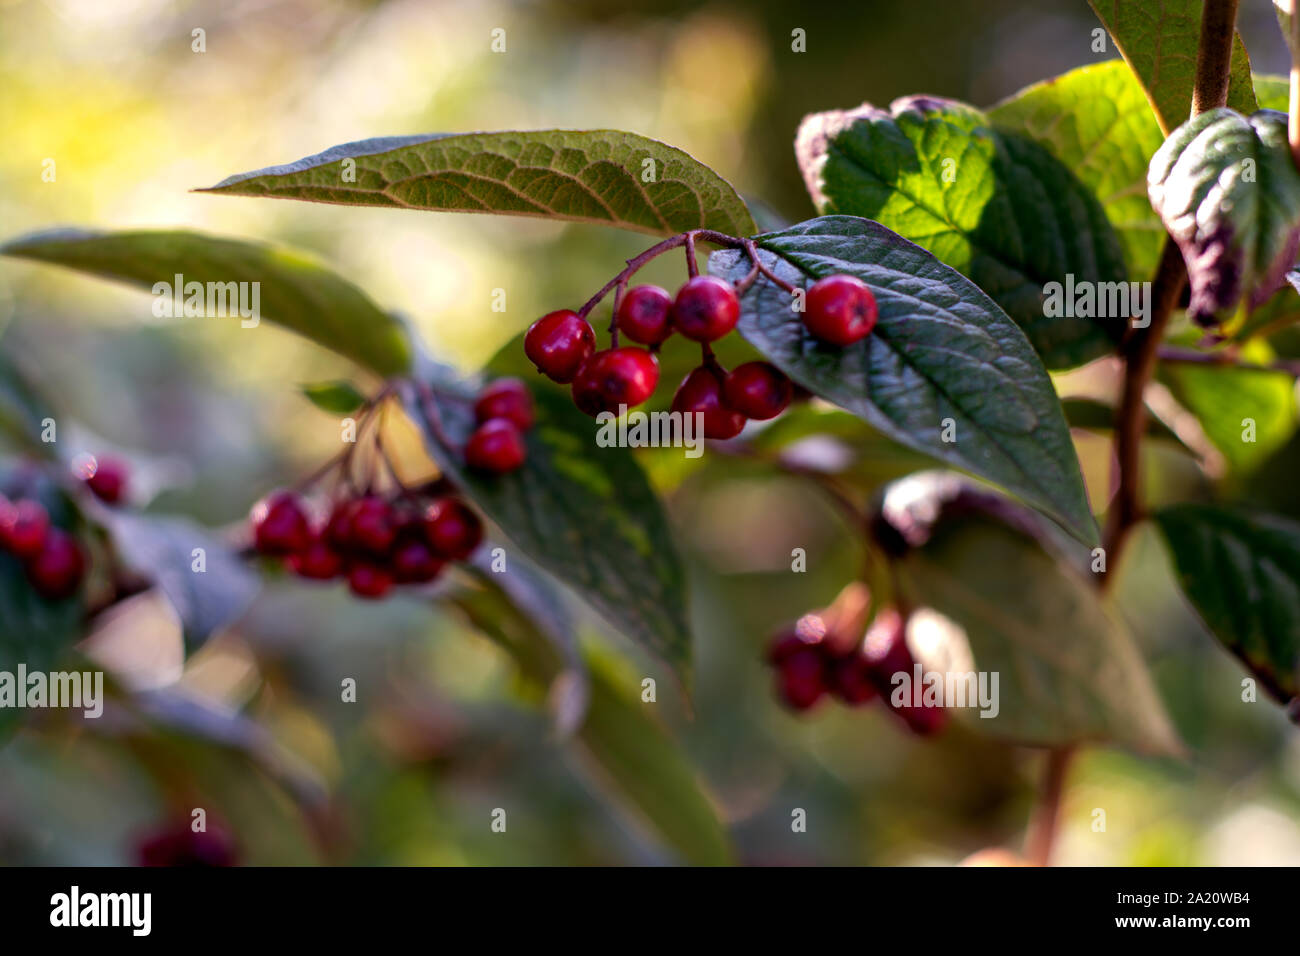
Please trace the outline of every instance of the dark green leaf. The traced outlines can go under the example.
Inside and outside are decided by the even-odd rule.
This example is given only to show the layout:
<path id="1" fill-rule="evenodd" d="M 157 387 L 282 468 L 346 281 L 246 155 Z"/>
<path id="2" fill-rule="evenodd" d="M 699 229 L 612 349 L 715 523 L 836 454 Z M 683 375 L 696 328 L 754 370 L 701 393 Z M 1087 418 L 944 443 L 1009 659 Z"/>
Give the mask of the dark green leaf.
<path id="1" fill-rule="evenodd" d="M 305 384 L 300 388 L 304 396 L 318 408 L 330 414 L 347 415 L 355 411 L 363 405 L 366 399 L 352 384 L 346 381 L 333 381 L 319 383 Z"/>
<path id="2" fill-rule="evenodd" d="M 1167 134 L 1188 119 L 1190 113 L 1204 0 L 1162 0 L 1154 5 L 1147 0 L 1089 0 L 1090 5 L 1113 39 L 1118 49 L 1143 85 L 1163 131 Z M 1249 57 L 1238 33 L 1234 38 L 1230 67 L 1228 106 L 1245 114 L 1257 109 Z"/>
<path id="3" fill-rule="evenodd" d="M 1203 505 L 1185 504 L 1163 510 L 1154 517 L 1166 540 L 1183 592 L 1212 633 L 1253 672 L 1278 700 L 1285 703 L 1300 694 L 1300 524 L 1267 515 L 1255 515 Z"/>
<path id="4" fill-rule="evenodd" d="M 132 513 L 121 510 L 107 510 L 103 520 L 113 539 L 116 551 L 126 566 L 158 585 L 176 610 L 182 623 L 187 643 L 196 646 L 240 617 L 255 597 L 259 587 L 257 576 L 230 547 L 208 530 L 185 518 Z M 197 549 L 201 549 L 203 570 L 199 570 Z"/>
<path id="5" fill-rule="evenodd" d="M 690 640 L 686 622 L 684 574 L 658 501 L 628 448 L 597 447 L 597 424 L 577 410 L 566 395 L 550 390 L 536 392 L 537 424 L 526 434 L 527 460 L 522 469 L 503 476 L 484 476 L 465 469 L 460 450 L 473 428 L 472 393 L 458 395 L 444 386 L 438 390 L 433 411 L 418 398 L 418 387 L 406 388 L 407 411 L 421 428 L 430 454 L 461 490 L 479 506 L 525 554 L 569 586 L 620 630 L 665 661 L 687 687 L 690 682 Z"/>
<path id="6" fill-rule="evenodd" d="M 875 332 L 861 343 L 840 350 L 812 340 L 791 308 L 790 297 L 764 279 L 747 290 L 739 330 L 747 340 L 799 384 L 860 417 L 892 439 L 947 464 L 1000 485 L 1051 515 L 1086 543 L 1095 540 L 1096 532 L 1069 432 L 1050 380 L 1022 331 L 973 283 L 920 248 L 876 223 L 855 217 L 835 216 L 812 220 L 758 240 L 766 264 L 785 280 L 801 286 L 830 273 L 857 275 L 871 287 L 880 309 Z M 726 249 L 712 255 L 709 271 L 737 281 L 750 270 L 744 255 Z M 943 440 L 947 420 L 955 426 L 955 441 Z"/>
<path id="7" fill-rule="evenodd" d="M 279 324 L 349 358 L 385 377 L 410 368 L 412 349 L 404 325 L 380 309 L 361 290 L 312 257 L 293 249 L 181 231 L 131 231 L 106 233 L 77 230 L 58 230 L 21 237 L 0 246 L 0 254 L 51 263 L 150 289 L 163 282 L 170 291 L 180 274 L 184 283 L 258 283 L 248 287 L 246 303 L 251 304 L 253 291 L 257 291 L 260 317 Z M 195 321 L 225 321 L 246 334 L 255 326 L 242 327 L 246 321 L 227 303 L 227 318 L 191 319 Z M 173 294 L 169 291 L 155 301 L 171 303 Z"/>
<path id="8" fill-rule="evenodd" d="M 989 118 L 998 130 L 1029 136 L 1047 148 L 1097 197 L 1123 245 L 1130 280 L 1147 282 L 1155 273 L 1165 232 L 1145 193 L 1149 159 L 1165 140 L 1142 88 L 1126 64 L 1118 60 L 1082 67 L 1023 90 L 987 111 Z"/>
<path id="9" fill-rule="evenodd" d="M 1177 129 L 1153 157 L 1149 168 L 1149 192 L 1152 205 L 1183 252 L 1191 286 L 1190 315 L 1201 320 L 1221 320 L 1243 299 L 1251 310 L 1267 300 L 1283 283 L 1286 271 L 1293 266 L 1300 237 L 1300 179 L 1288 146 L 1286 114 L 1263 109 L 1248 118 L 1225 108 L 1204 112 Z"/>
<path id="10" fill-rule="evenodd" d="M 539 130 L 381 138 L 341 145 L 293 163 L 233 176 L 204 192 L 441 211 L 482 212 L 596 223 L 669 236 L 689 229 L 706 228 L 743 236 L 757 231 L 745 204 L 725 180 L 681 150 L 633 133 L 610 130 Z"/>
<path id="11" fill-rule="evenodd" d="M 795 141 L 799 164 L 818 211 L 867 217 L 919 244 L 975 282 L 1019 324 L 1049 368 L 1073 367 L 1113 350 L 1126 315 L 1097 316 L 1065 308 L 1051 315 L 1048 284 L 1121 282 L 1127 275 L 1120 242 L 1098 199 L 1048 150 L 1027 136 L 995 129 L 981 111 L 957 102 L 927 97 L 909 97 L 894 102 L 888 112 L 866 105 L 852 111 L 832 111 L 806 117 Z"/>
<path id="12" fill-rule="evenodd" d="M 972 711 L 970 723 L 977 729 L 1018 742 L 1052 746 L 1087 741 L 1115 741 L 1149 753 L 1166 754 L 1179 752 L 1178 742 L 1142 660 L 1118 618 L 1104 607 L 1094 586 L 1051 556 L 1031 536 L 976 511 L 941 519 L 924 546 L 911 552 L 899 565 L 909 598 L 942 614 L 965 630 L 975 670 L 999 674 L 999 711 L 996 717 L 982 718 Z"/>

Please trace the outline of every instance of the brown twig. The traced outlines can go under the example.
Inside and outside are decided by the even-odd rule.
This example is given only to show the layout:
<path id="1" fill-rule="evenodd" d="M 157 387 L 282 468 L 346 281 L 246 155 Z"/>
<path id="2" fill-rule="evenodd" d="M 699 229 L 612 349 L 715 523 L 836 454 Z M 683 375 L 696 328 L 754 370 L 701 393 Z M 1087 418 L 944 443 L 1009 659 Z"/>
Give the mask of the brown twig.
<path id="1" fill-rule="evenodd" d="M 1025 848 L 1025 858 L 1031 864 L 1037 866 L 1049 866 L 1056 839 L 1066 774 L 1075 750 L 1069 746 L 1050 749 L 1046 756 L 1046 766 L 1040 796 L 1026 837 Z"/>

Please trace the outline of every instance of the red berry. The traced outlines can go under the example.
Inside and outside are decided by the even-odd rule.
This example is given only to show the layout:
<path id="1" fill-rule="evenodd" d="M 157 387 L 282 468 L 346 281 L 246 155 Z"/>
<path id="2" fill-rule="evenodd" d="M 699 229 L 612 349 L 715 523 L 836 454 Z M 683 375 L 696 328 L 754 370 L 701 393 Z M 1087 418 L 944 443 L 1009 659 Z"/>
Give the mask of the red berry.
<path id="1" fill-rule="evenodd" d="M 290 567 L 301 577 L 314 580 L 330 580 L 342 573 L 344 565 L 343 557 L 325 540 L 317 537 L 302 550 L 290 556 Z"/>
<path id="2" fill-rule="evenodd" d="M 914 704 L 915 660 L 906 643 L 906 622 L 894 609 L 885 609 L 877 616 L 866 636 L 864 650 L 877 691 L 893 712 L 905 721 L 913 732 L 923 735 L 935 733 L 945 725 L 947 717 L 944 707 L 919 705 Z M 897 706 L 892 698 L 895 688 L 894 675 L 905 672 L 909 680 L 903 685 L 911 693 Z"/>
<path id="3" fill-rule="evenodd" d="M 233 839 L 225 830 L 209 821 L 206 830 L 195 833 L 188 819 L 183 819 L 144 836 L 137 843 L 135 852 L 138 865 L 149 867 L 228 867 L 236 864 L 238 856 Z"/>
<path id="4" fill-rule="evenodd" d="M 632 407 L 643 402 L 652 395 L 658 383 L 659 371 L 658 359 L 651 353 L 638 347 L 622 347 L 597 352 L 586 361 L 573 382 L 573 398 L 578 408 L 593 417 L 603 412 L 619 413 L 621 405 Z"/>
<path id="5" fill-rule="evenodd" d="M 99 499 L 108 504 L 116 504 L 125 496 L 128 477 L 128 468 L 124 463 L 115 459 L 102 457 L 95 460 L 93 468 L 85 477 L 86 484 Z"/>
<path id="6" fill-rule="evenodd" d="M 820 648 L 810 646 L 805 649 L 796 650 L 784 659 L 777 667 L 777 687 L 780 695 L 789 708 L 800 711 L 807 710 L 819 701 L 827 689 L 824 663 Z"/>
<path id="7" fill-rule="evenodd" d="M 353 533 L 353 520 L 359 501 L 355 499 L 341 500 L 334 505 L 323 535 L 325 539 L 335 550 L 345 553 L 354 549 L 356 545 Z"/>
<path id="8" fill-rule="evenodd" d="M 671 407 L 672 411 L 686 414 L 703 413 L 703 433 L 706 438 L 724 440 L 733 438 L 741 432 L 746 421 L 745 416 L 726 405 L 722 397 L 723 381 L 719 373 L 706 366 L 701 366 L 689 373 L 675 393 Z"/>
<path id="9" fill-rule="evenodd" d="M 511 422 L 521 431 L 528 431 L 535 423 L 535 415 L 533 399 L 530 391 L 519 379 L 507 378 L 494 382 L 486 387 L 479 395 L 474 407 L 476 421 L 480 424 L 495 418 L 505 419 Z"/>
<path id="10" fill-rule="evenodd" d="M 253 516 L 256 548 L 265 555 L 289 555 L 304 549 L 310 540 L 310 530 L 306 516 L 296 497 L 290 492 L 278 492 L 254 507 Z"/>
<path id="11" fill-rule="evenodd" d="M 856 648 L 853 653 L 833 659 L 829 667 L 829 681 L 832 691 L 845 703 L 851 706 L 858 706 L 868 703 L 878 695 L 870 664 L 862 653 Z"/>
<path id="12" fill-rule="evenodd" d="M 666 289 L 654 285 L 643 285 L 632 288 L 620 302 L 617 318 L 618 329 L 634 342 L 646 345 L 659 345 L 672 334 L 671 313 L 673 299 Z"/>
<path id="13" fill-rule="evenodd" d="M 677 295 L 672 308 L 672 324 L 684 337 L 701 342 L 712 342 L 728 334 L 736 326 L 740 312 L 739 302 L 732 284 L 713 276 L 695 276 L 683 285 Z"/>
<path id="14" fill-rule="evenodd" d="M 501 474 L 516 470 L 523 465 L 526 457 L 525 445 L 518 428 L 510 421 L 504 418 L 494 418 L 483 423 L 471 435 L 465 447 L 465 459 L 468 466 L 480 471 L 496 474 Z"/>
<path id="15" fill-rule="evenodd" d="M 55 600 L 69 597 L 77 591 L 85 572 L 85 559 L 80 547 L 71 535 L 57 528 L 51 528 L 46 535 L 43 547 L 26 565 L 28 579 L 39 594 L 46 599 Z"/>
<path id="16" fill-rule="evenodd" d="M 25 499 L 15 502 L 0 502 L 0 547 L 23 559 L 33 558 L 42 550 L 51 528 L 47 511 L 39 502 Z"/>
<path id="17" fill-rule="evenodd" d="M 729 374 L 724 383 L 723 395 L 727 405 L 751 419 L 766 420 L 776 417 L 788 406 L 793 396 L 793 384 L 779 369 L 767 362 L 755 361 L 740 365 Z"/>
<path id="18" fill-rule="evenodd" d="M 447 560 L 466 560 L 482 541 L 482 525 L 477 515 L 458 499 L 449 497 L 434 501 L 425 512 L 423 526 L 426 540 L 436 554 Z"/>
<path id="19" fill-rule="evenodd" d="M 394 583 L 393 576 L 384 568 L 368 562 L 355 562 L 348 571 L 348 585 L 353 594 L 364 599 L 380 599 L 390 591 Z"/>
<path id="20" fill-rule="evenodd" d="M 877 305 L 869 287 L 854 276 L 838 274 L 822 278 L 808 288 L 802 321 L 809 333 L 818 339 L 836 346 L 847 346 L 859 341 L 870 334 L 877 321 Z"/>
<path id="21" fill-rule="evenodd" d="M 383 557 L 389 554 L 397 534 L 397 523 L 391 509 L 386 501 L 376 496 L 367 496 L 358 500 L 351 516 L 351 539 L 355 548 L 376 557 Z"/>
<path id="22" fill-rule="evenodd" d="M 525 353 L 541 372 L 562 385 L 573 381 L 583 363 L 595 350 L 596 339 L 593 329 L 586 320 L 571 310 L 560 310 L 549 313 L 535 322 L 526 333 L 524 341 Z"/>
<path id="23" fill-rule="evenodd" d="M 819 642 L 806 640 L 801 636 L 797 630 L 788 630 L 780 633 L 773 639 L 769 646 L 766 657 L 768 662 L 775 665 L 779 664 L 797 652 L 811 648 L 815 649 L 819 647 Z"/>
<path id="24" fill-rule="evenodd" d="M 401 543 L 396 547 L 391 562 L 394 577 L 398 583 L 426 583 L 435 579 L 443 568 L 443 562 L 423 541 L 409 540 Z"/>

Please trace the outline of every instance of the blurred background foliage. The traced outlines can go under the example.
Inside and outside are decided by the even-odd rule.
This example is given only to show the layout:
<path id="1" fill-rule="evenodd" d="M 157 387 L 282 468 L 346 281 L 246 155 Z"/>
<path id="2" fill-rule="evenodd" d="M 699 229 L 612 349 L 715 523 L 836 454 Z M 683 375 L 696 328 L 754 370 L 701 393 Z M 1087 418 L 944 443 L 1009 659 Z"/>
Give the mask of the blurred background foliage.
<path id="1" fill-rule="evenodd" d="M 436 353 L 468 370 L 480 368 L 542 312 L 581 302 L 648 240 L 591 226 L 200 196 L 187 190 L 368 136 L 531 127 L 626 128 L 684 148 L 790 222 L 813 214 L 792 157 L 792 136 L 804 113 L 927 91 L 986 106 L 1030 83 L 1116 54 L 1093 52 L 1095 21 L 1083 0 L 953 0 L 923 3 L 464 2 L 311 0 L 0 0 L 1 221 L 4 237 L 63 223 L 105 228 L 179 226 L 295 244 L 318 252 L 385 306 L 409 315 Z M 264 727 L 256 748 L 215 746 L 158 726 L 85 729 L 47 718 L 0 750 L 0 863 L 125 863 L 137 833 L 173 813 L 202 805 L 234 830 L 250 863 L 488 864 L 665 862 L 674 858 L 592 783 L 502 653 L 455 612 L 406 599 L 364 606 L 342 593 L 272 579 L 246 621 L 182 663 L 173 628 L 161 614 L 136 616 L 117 653 L 146 685 L 170 683 Z M 915 740 L 881 708 L 855 712 L 827 704 L 806 720 L 791 717 L 775 702 L 761 648 L 776 627 L 830 601 L 859 565 L 861 546 L 830 503 L 806 483 L 712 455 L 684 469 L 679 456 L 649 452 L 643 462 L 663 491 L 691 572 L 698 689 L 690 720 L 656 666 L 590 621 L 584 635 L 633 694 L 643 673 L 661 677 L 658 713 L 691 761 L 730 833 L 738 860 L 753 863 L 944 863 L 991 844 L 1016 846 L 1033 796 L 1040 755 L 991 742 L 958 725 L 933 743 Z M 238 520 L 264 491 L 309 468 L 336 448 L 338 423 L 301 398 L 296 384 L 357 374 L 347 363 L 265 323 L 253 331 L 213 320 L 155 320 L 147 296 L 51 269 L 7 262 L 0 266 L 0 349 L 30 370 L 59 410 L 111 445 L 162 458 L 189 478 L 151 506 L 218 525 Z M 1209 639 L 1177 593 L 1159 540 L 1144 530 L 1127 555 L 1118 597 L 1189 751 L 1186 761 L 1146 761 L 1114 749 L 1086 751 L 1067 799 L 1060 862 L 1080 864 L 1300 863 L 1300 738 L 1271 703 L 1241 704 L 1239 667 Z M 1300 454 L 1295 438 L 1233 488 L 1269 510 L 1300 515 L 1293 477 Z M 1173 442 L 1153 442 L 1151 494 L 1160 499 L 1207 493 L 1206 468 Z M 1258 72 L 1284 72 L 1287 58 L 1268 3 L 1248 3 L 1239 22 Z M 1110 461 L 1105 435 L 1076 433 L 1095 509 L 1103 508 Z M 889 456 L 868 452 L 856 478 L 865 489 L 898 472 Z M 1062 378 L 1070 394 L 1107 388 L 1104 368 Z M 359 704 L 338 702 L 341 678 L 358 679 Z M 808 574 L 789 573 L 793 547 L 808 550 Z M 507 29 L 507 53 L 490 53 L 489 30 Z M 509 810 L 508 833 L 490 832 L 494 807 Z M 651 275 L 668 285 L 681 267 L 660 261 Z M 808 833 L 790 832 L 794 807 L 808 811 Z M 807 53 L 791 52 L 793 28 L 807 30 Z M 496 288 L 507 290 L 507 312 L 490 311 Z M 206 53 L 191 51 L 193 29 L 205 30 Z M 1092 831 L 1093 808 L 1106 810 L 1106 832 Z M 56 181 L 41 181 L 43 160 L 55 160 Z"/>

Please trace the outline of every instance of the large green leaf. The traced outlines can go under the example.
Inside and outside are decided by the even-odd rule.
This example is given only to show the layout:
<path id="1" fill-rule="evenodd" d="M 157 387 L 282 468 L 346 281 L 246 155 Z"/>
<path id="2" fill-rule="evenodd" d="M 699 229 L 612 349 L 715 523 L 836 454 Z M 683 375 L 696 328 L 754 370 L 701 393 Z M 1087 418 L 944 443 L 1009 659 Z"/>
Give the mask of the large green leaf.
<path id="1" fill-rule="evenodd" d="M 566 395 L 550 390 L 536 392 L 537 423 L 526 435 L 527 457 L 524 467 L 506 475 L 486 476 L 464 468 L 461 448 L 474 427 L 471 394 L 439 383 L 431 411 L 414 384 L 404 390 L 408 413 L 421 428 L 427 449 L 436 462 L 525 555 L 572 588 L 611 623 L 666 662 L 687 687 L 690 682 L 690 642 L 685 613 L 685 576 L 659 503 L 631 452 L 627 448 L 597 446 L 595 422 L 577 410 Z"/>
<path id="2" fill-rule="evenodd" d="M 874 222 L 849 216 L 829 216 L 759 238 L 760 254 L 769 268 L 786 281 L 803 286 L 826 274 L 848 273 L 869 284 L 879 305 L 879 324 L 866 340 L 844 349 L 823 345 L 807 334 L 787 295 L 766 279 L 754 283 L 745 294 L 739 331 L 748 341 L 799 384 L 860 417 L 897 442 L 1004 487 L 1054 517 L 1083 541 L 1095 541 L 1096 531 L 1069 431 L 1050 380 L 1024 334 L 978 286 L 922 249 Z M 725 249 L 711 256 L 710 271 L 737 281 L 750 270 L 746 257 Z M 945 441 L 945 422 L 955 424 L 955 441 Z"/>
<path id="3" fill-rule="evenodd" d="M 1082 67 L 1024 89 L 990 109 L 987 114 L 997 129 L 1029 136 L 1046 147 L 1099 199 L 1124 248 L 1130 280 L 1149 281 L 1155 272 L 1165 232 L 1147 197 L 1146 182 L 1149 159 L 1165 140 L 1141 86 L 1124 61 L 1118 60 Z"/>
<path id="4" fill-rule="evenodd" d="M 1184 504 L 1165 509 L 1154 517 L 1166 540 L 1183 592 L 1213 634 L 1251 669 L 1272 694 L 1284 703 L 1300 694 L 1300 525 L 1274 516 L 1251 514 L 1204 505 Z"/>
<path id="5" fill-rule="evenodd" d="M 696 865 L 724 865 L 732 861 L 726 831 L 681 749 L 647 711 L 656 705 L 641 702 L 638 687 L 617 676 L 608 664 L 597 658 L 589 658 L 590 686 L 586 718 L 567 745 L 580 759 L 580 768 L 625 811 L 683 861 Z M 569 666 L 551 640 L 540 632 L 531 614 L 521 611 L 500 587 L 494 574 L 478 575 L 483 590 L 462 592 L 453 598 L 474 624 L 508 650 L 526 677 L 542 688 L 553 688 L 556 675 Z"/>
<path id="6" fill-rule="evenodd" d="M 930 250 L 936 257 L 972 279 L 1020 325 L 1049 368 L 1070 368 L 1112 351 L 1127 316 L 1048 308 L 1049 283 L 1117 283 L 1127 278 L 1121 243 L 1097 198 L 1046 148 L 1027 136 L 995 129 L 984 113 L 958 102 L 928 97 L 910 97 L 895 101 L 888 112 L 868 105 L 849 111 L 831 111 L 805 117 L 795 142 L 799 165 L 818 211 L 868 217 Z"/>
<path id="7" fill-rule="evenodd" d="M 1146 0 L 1089 0 L 1090 5 L 1113 39 L 1118 49 L 1141 82 L 1163 131 L 1167 134 L 1186 121 L 1190 114 L 1204 0 L 1160 0 L 1156 4 Z M 1257 109 L 1249 57 L 1239 34 L 1234 37 L 1230 66 L 1228 106 L 1245 114 Z"/>
<path id="8" fill-rule="evenodd" d="M 484 212 L 596 223 L 667 236 L 691 229 L 706 228 L 744 237 L 758 231 L 744 203 L 726 180 L 681 150 L 636 134 L 612 130 L 538 130 L 380 138 L 345 144 L 289 164 L 231 176 L 206 192 L 439 211 Z"/>
<path id="9" fill-rule="evenodd" d="M 1294 377 L 1286 371 L 1267 371 L 1224 365 L 1205 365 L 1193 363 L 1165 362 L 1159 366 L 1158 376 L 1180 403 L 1197 417 L 1208 439 L 1222 454 L 1234 471 L 1249 472 L 1262 463 L 1285 444 L 1295 432 L 1297 421 L 1297 402 Z M 1239 354 L 1244 361 L 1266 365 L 1273 357 L 1273 352 L 1264 341 L 1255 341 L 1244 346 Z"/>
<path id="10" fill-rule="evenodd" d="M 0 246 L 0 254 L 52 263 L 149 289 L 162 282 L 173 288 L 179 274 L 185 283 L 258 283 L 248 288 L 249 303 L 256 287 L 260 317 L 275 322 L 386 376 L 406 371 L 411 364 L 411 348 L 404 325 L 383 311 L 359 289 L 313 257 L 296 250 L 263 243 L 215 237 L 187 231 L 144 231 L 96 232 L 81 230 L 57 230 L 24 236 Z M 214 320 L 242 323 L 238 316 Z"/>
<path id="11" fill-rule="evenodd" d="M 1265 302 L 1283 283 L 1286 272 L 1293 266 L 1300 241 L 1300 179 L 1288 146 L 1286 114 L 1264 109 L 1248 117 L 1225 108 L 1204 112 L 1178 128 L 1152 158 L 1149 171 L 1150 201 L 1185 257 L 1191 286 L 1190 314 L 1200 321 L 1221 320 L 1243 299 L 1250 310 Z"/>
<path id="12" fill-rule="evenodd" d="M 1116 741 L 1150 753 L 1175 753 L 1180 747 L 1141 657 L 1118 619 L 1103 606 L 1094 585 L 1057 561 L 1027 534 L 976 510 L 942 518 L 923 547 L 913 550 L 899 565 L 906 593 L 919 605 L 934 609 L 964 629 L 977 671 L 999 674 L 999 713 L 990 719 L 971 715 L 974 728 L 1019 742 L 1053 746 L 1084 741 Z"/>

